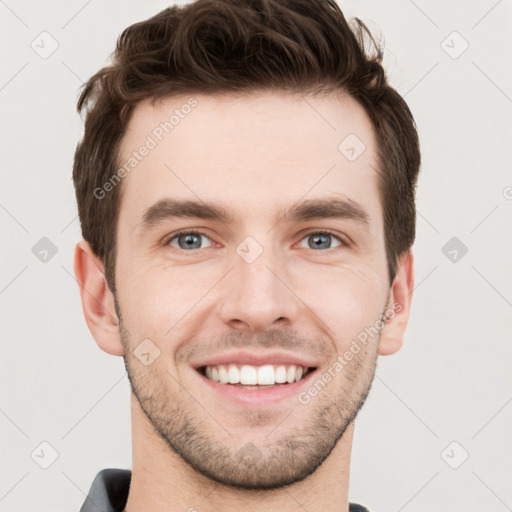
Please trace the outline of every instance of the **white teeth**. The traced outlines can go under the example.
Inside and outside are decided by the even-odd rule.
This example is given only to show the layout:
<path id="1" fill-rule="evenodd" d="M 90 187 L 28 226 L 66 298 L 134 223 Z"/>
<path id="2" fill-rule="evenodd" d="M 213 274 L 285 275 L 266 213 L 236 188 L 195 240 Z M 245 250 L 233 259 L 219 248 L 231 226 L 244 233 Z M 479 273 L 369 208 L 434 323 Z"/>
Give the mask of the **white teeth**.
<path id="1" fill-rule="evenodd" d="M 225 384 L 260 385 L 270 385 L 296 382 L 302 379 L 307 373 L 307 368 L 295 365 L 264 365 L 257 367 L 249 365 L 239 365 L 232 363 L 228 365 L 223 365 L 207 366 L 205 372 L 206 377 L 212 380 Z"/>
<path id="2" fill-rule="evenodd" d="M 257 370 L 255 367 L 247 365 L 242 365 L 240 372 L 240 383 L 243 385 L 257 385 Z"/>
<path id="3" fill-rule="evenodd" d="M 278 366 L 275 372 L 275 382 L 278 383 L 282 383 L 286 382 L 286 369 L 284 365 L 279 365 L 281 366 Z"/>
<path id="4" fill-rule="evenodd" d="M 229 382 L 229 378 L 228 373 L 226 369 L 223 365 L 219 365 L 218 367 L 218 371 L 219 381 L 224 384 Z"/>
<path id="5" fill-rule="evenodd" d="M 259 385 L 271 385 L 275 384 L 274 369 L 272 365 L 265 365 L 258 368 L 257 375 L 257 380 Z"/>
<path id="6" fill-rule="evenodd" d="M 294 382 L 295 380 L 296 366 L 294 365 L 290 365 L 288 368 L 286 378 L 287 382 L 290 383 Z"/>
<path id="7" fill-rule="evenodd" d="M 229 381 L 230 384 L 236 384 L 240 382 L 240 373 L 236 365 L 230 363 L 228 371 Z"/>

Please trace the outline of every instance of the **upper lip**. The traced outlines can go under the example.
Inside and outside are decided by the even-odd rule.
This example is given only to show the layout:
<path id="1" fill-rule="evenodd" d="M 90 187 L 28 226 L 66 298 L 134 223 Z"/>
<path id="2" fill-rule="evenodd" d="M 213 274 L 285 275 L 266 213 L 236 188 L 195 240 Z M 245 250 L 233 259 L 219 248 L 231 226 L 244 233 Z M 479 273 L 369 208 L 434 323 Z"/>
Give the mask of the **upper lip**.
<path id="1" fill-rule="evenodd" d="M 226 365 L 231 363 L 244 365 L 261 366 L 268 364 L 277 365 L 294 365 L 308 368 L 313 367 L 317 367 L 318 363 L 312 359 L 300 354 L 280 351 L 252 352 L 246 351 L 234 351 L 215 355 L 191 365 L 196 369 L 207 366 Z"/>

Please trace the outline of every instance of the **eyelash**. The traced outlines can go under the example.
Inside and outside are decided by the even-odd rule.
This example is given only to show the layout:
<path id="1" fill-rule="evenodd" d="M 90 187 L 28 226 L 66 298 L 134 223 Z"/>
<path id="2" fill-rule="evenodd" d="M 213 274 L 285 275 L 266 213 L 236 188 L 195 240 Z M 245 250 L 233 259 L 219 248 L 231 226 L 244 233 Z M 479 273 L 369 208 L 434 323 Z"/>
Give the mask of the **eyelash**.
<path id="1" fill-rule="evenodd" d="M 314 234 L 327 234 L 337 239 L 342 245 L 337 247 L 330 248 L 323 251 L 314 251 L 317 252 L 324 252 L 327 250 L 339 249 L 343 247 L 348 247 L 351 245 L 337 234 L 329 229 L 324 230 L 313 230 L 304 234 L 300 240 L 301 241 L 305 238 Z M 164 240 L 163 245 L 169 246 L 170 242 L 180 236 L 183 236 L 189 234 L 199 234 L 204 236 L 212 241 L 208 234 L 203 231 L 199 229 L 191 229 L 177 232 L 170 237 Z M 195 248 L 195 250 L 185 251 L 186 252 L 192 252 L 200 250 Z"/>

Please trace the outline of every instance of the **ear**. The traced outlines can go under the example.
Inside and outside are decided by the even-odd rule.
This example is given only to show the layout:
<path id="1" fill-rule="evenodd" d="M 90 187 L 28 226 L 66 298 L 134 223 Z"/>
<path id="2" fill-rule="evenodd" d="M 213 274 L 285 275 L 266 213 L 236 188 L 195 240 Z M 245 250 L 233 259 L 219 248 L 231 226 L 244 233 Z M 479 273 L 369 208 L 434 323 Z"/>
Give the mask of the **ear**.
<path id="1" fill-rule="evenodd" d="M 79 285 L 84 316 L 89 329 L 99 347 L 107 353 L 120 356 L 124 354 L 119 328 L 119 323 L 114 305 L 114 297 L 108 286 L 104 273 L 104 267 L 99 258 L 95 255 L 87 241 L 83 240 L 76 244 L 74 262 L 74 272 Z"/>
<path id="2" fill-rule="evenodd" d="M 395 353 L 402 347 L 405 330 L 409 319 L 412 296 L 414 284 L 413 255 L 411 249 L 401 256 L 397 269 L 397 273 L 390 289 L 388 305 L 387 304 L 388 319 L 381 332 L 381 337 L 379 345 L 379 355 L 390 355 Z"/>

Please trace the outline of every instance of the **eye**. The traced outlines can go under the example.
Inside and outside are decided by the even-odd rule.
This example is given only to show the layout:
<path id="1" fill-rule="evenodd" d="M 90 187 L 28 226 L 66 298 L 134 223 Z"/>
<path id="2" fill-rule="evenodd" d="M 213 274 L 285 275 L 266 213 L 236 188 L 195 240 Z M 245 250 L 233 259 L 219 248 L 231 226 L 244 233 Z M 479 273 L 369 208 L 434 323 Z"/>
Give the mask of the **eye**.
<path id="1" fill-rule="evenodd" d="M 306 235 L 302 240 L 306 240 L 309 239 L 308 246 L 307 248 L 314 249 L 329 249 L 341 246 L 342 245 L 347 245 L 338 236 L 328 231 L 323 231 L 321 232 L 313 232 Z M 337 246 L 332 247 L 332 238 L 339 242 Z"/>
<path id="2" fill-rule="evenodd" d="M 200 249 L 205 247 L 200 247 L 203 238 L 204 239 L 211 241 L 205 234 L 199 231 L 186 231 L 178 233 L 170 238 L 166 244 L 175 247 L 177 246 L 172 243 L 175 241 L 177 242 L 178 246 L 177 248 L 186 250 L 193 249 Z"/>
<path id="3" fill-rule="evenodd" d="M 201 247 L 201 243 L 205 240 L 212 242 L 211 247 L 213 243 L 209 237 L 203 232 L 195 230 L 196 231 L 184 231 L 174 234 L 165 244 L 176 248 L 188 251 L 201 249 L 207 247 Z M 344 246 L 348 245 L 337 235 L 328 231 L 320 231 L 307 234 L 301 240 L 309 240 L 307 248 L 316 250 L 319 249 L 332 249 L 340 246 Z M 332 245 L 333 239 L 338 242 L 337 245 Z"/>

